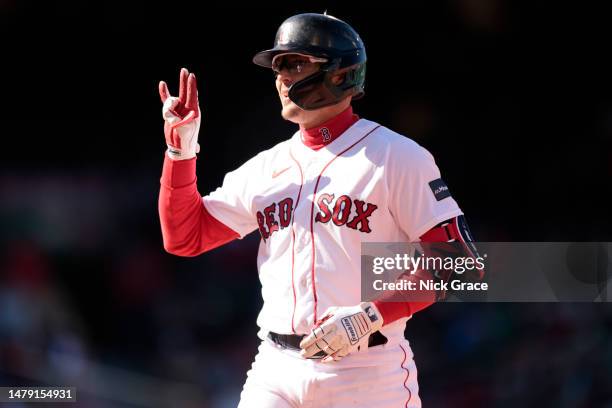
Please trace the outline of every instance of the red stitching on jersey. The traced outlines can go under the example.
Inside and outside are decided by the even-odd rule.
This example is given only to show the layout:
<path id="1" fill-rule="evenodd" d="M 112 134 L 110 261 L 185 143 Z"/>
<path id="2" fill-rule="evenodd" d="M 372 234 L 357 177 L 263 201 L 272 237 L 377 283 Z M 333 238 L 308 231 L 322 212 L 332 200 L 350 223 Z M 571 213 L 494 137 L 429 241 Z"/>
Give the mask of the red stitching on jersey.
<path id="1" fill-rule="evenodd" d="M 403 384 L 405 389 L 409 391 L 409 395 L 408 399 L 405 404 L 405 408 L 408 408 L 408 404 L 410 401 L 412 396 L 411 391 L 406 384 L 408 380 L 410 373 L 409 369 L 406 367 L 404 367 L 404 364 L 407 359 L 407 354 L 404 348 L 400 345 L 399 346 L 404 354 L 404 358 L 401 364 L 400 365 L 402 369 L 406 370 L 406 377 Z"/>
<path id="2" fill-rule="evenodd" d="M 378 125 L 353 144 L 338 154 L 333 158 L 324 166 L 319 175 L 315 184 L 311 208 L 311 220 L 310 224 L 311 236 L 312 260 L 311 273 L 311 278 L 313 291 L 314 305 L 314 315 L 313 322 L 317 323 L 317 310 L 318 300 L 316 292 L 315 275 L 315 254 L 314 231 L 314 208 L 318 186 L 321 178 L 324 172 L 327 168 L 334 160 L 342 155 L 362 141 L 374 131 L 380 127 L 380 125 Z"/>
<path id="3" fill-rule="evenodd" d="M 300 172 L 301 181 L 296 202 L 293 208 L 293 213 L 291 219 L 292 246 L 291 265 L 291 277 L 293 296 L 293 309 L 291 321 L 291 326 L 293 334 L 297 334 L 296 333 L 294 325 L 294 321 L 296 306 L 296 294 L 294 282 L 294 266 L 295 248 L 295 231 L 294 227 L 295 213 L 300 200 L 301 193 L 304 179 L 302 169 L 298 161 L 292 155 L 291 151 L 288 152 L 291 158 L 297 165 Z"/>

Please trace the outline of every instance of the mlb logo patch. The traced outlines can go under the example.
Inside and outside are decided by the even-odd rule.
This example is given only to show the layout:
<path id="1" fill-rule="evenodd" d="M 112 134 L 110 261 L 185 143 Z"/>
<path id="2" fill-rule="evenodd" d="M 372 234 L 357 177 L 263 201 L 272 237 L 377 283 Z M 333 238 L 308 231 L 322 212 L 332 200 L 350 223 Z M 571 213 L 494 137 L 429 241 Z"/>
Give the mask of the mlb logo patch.
<path id="1" fill-rule="evenodd" d="M 371 322 L 374 322 L 378 320 L 378 318 L 372 307 L 369 306 L 364 309 L 364 310 Z"/>

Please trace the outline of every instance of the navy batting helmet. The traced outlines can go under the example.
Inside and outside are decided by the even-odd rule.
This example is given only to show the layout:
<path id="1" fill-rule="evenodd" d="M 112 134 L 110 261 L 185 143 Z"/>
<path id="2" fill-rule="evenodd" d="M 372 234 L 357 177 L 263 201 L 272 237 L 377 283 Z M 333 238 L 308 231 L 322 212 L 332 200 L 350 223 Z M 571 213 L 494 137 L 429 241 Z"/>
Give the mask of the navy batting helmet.
<path id="1" fill-rule="evenodd" d="M 308 55 L 319 58 L 323 61 L 319 71 L 291 85 L 288 96 L 296 105 L 306 110 L 312 110 L 335 104 L 350 95 L 354 99 L 362 97 L 364 93 L 366 58 L 365 47 L 357 32 L 349 25 L 343 21 L 326 14 L 307 13 L 293 16 L 283 22 L 276 33 L 274 48 L 257 53 L 253 59 L 253 63 L 270 69 L 275 55 L 292 53 Z M 339 84 L 333 84 L 331 78 L 337 74 L 344 74 L 344 80 Z"/>

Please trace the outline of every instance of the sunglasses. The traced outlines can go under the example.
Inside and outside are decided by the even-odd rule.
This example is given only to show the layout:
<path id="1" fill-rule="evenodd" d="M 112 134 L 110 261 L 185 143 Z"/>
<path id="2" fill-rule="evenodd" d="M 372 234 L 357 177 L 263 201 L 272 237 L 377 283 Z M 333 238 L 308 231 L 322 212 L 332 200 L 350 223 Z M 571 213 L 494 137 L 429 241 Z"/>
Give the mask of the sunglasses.
<path id="1" fill-rule="evenodd" d="M 292 75 L 303 72 L 306 67 L 310 65 L 327 62 L 327 59 L 315 57 L 307 55 L 291 53 L 293 54 L 281 54 L 277 55 L 273 58 L 271 67 L 275 74 L 279 74 L 283 70 Z M 297 56 L 300 58 L 295 58 Z"/>

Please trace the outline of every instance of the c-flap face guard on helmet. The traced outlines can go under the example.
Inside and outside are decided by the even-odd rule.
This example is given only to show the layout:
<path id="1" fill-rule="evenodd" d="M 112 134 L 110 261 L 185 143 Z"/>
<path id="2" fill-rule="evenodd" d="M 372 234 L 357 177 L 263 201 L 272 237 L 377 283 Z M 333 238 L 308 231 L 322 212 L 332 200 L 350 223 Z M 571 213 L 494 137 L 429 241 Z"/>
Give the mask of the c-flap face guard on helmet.
<path id="1" fill-rule="evenodd" d="M 288 94 L 289 99 L 302 109 L 307 110 L 314 110 L 334 104 L 341 95 L 339 88 L 335 87 L 331 82 L 332 73 L 336 70 L 339 65 L 339 60 L 333 60 L 320 67 L 320 70 L 309 76 L 291 85 Z"/>
<path id="2" fill-rule="evenodd" d="M 362 85 L 363 81 L 361 78 L 365 75 L 365 64 L 360 64 L 343 69 L 339 69 L 341 58 L 336 58 L 321 66 L 320 70 L 313 74 L 291 85 L 288 94 L 289 99 L 302 109 L 307 110 L 314 110 L 335 104 L 347 97 L 352 96 L 354 100 L 362 97 L 363 93 Z M 339 84 L 334 84 L 332 80 L 335 75 L 344 75 L 343 81 Z"/>

